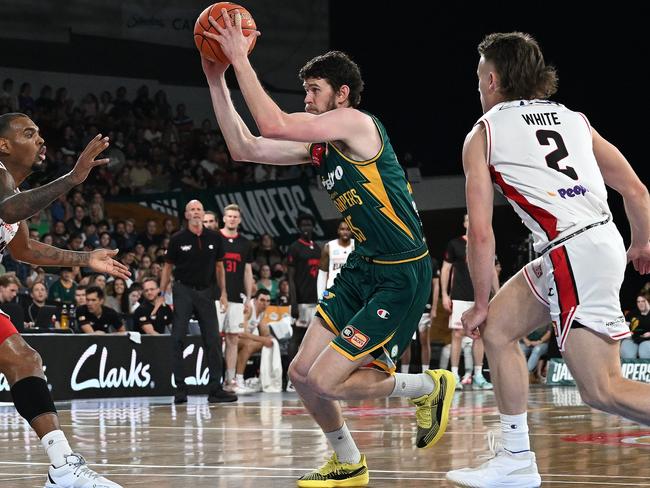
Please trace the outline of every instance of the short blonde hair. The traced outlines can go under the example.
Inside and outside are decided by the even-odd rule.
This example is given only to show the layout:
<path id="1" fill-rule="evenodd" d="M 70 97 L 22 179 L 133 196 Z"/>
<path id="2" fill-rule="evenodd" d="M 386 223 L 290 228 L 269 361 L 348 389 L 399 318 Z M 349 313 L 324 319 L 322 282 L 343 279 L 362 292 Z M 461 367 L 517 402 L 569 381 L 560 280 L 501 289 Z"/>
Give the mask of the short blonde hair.
<path id="1" fill-rule="evenodd" d="M 240 207 L 236 204 L 228 204 L 224 209 L 224 214 L 228 211 L 235 211 L 239 213 L 241 213 Z"/>

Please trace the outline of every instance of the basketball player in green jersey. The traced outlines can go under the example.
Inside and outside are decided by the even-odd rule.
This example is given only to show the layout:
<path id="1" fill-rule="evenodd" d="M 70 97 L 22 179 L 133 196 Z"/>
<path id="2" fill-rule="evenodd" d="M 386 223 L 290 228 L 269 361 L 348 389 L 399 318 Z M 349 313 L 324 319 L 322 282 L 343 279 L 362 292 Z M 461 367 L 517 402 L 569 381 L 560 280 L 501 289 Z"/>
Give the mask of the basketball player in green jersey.
<path id="1" fill-rule="evenodd" d="M 338 400 L 357 400 L 398 396 L 410 398 L 416 409 L 417 424 L 416 445 L 423 449 L 436 443 L 445 431 L 455 382 L 450 372 L 438 370 L 415 375 L 396 374 L 394 362 L 409 344 L 430 293 L 432 270 L 419 219 L 407 182 L 382 124 L 374 117 L 357 109 L 363 84 L 358 67 L 342 52 L 329 52 L 308 62 L 299 73 L 305 89 L 306 113 L 284 113 L 264 91 L 247 57 L 251 37 L 242 36 L 240 15 L 235 14 L 234 22 L 227 20 L 224 29 L 210 19 L 217 32 L 204 34 L 220 43 L 225 54 L 231 62 L 246 102 L 262 135 L 254 137 L 234 109 L 224 78 L 226 65 L 202 60 L 216 116 L 232 157 L 236 160 L 282 165 L 312 163 L 355 238 L 356 247 L 332 287 L 325 291 L 297 355 L 290 366 L 289 375 L 306 408 L 321 427 L 335 452 L 324 465 L 298 480 L 299 487 L 365 486 L 369 480 L 366 458 L 358 450 L 344 422 Z"/>

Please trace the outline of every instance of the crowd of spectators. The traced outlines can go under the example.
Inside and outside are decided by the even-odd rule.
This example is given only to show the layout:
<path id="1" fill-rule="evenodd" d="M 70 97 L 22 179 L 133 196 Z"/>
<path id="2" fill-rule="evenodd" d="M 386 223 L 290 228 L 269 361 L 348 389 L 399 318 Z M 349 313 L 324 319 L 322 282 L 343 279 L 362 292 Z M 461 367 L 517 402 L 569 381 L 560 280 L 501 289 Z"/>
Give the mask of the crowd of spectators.
<path id="1" fill-rule="evenodd" d="M 156 220 L 148 220 L 140 233 L 134 219 L 116 220 L 106 213 L 105 200 L 115 196 L 178 190 L 192 190 L 306 176 L 313 180 L 309 167 L 271 168 L 232 161 L 219 131 L 206 119 L 197 124 L 182 102 L 173 107 L 162 89 L 151 96 L 146 85 L 141 86 L 132 99 L 124 86 L 114 92 L 88 93 L 80 100 L 73 100 L 65 87 L 42 86 L 36 97 L 30 83 L 15 84 L 7 77 L 0 88 L 0 114 L 17 111 L 25 113 L 37 123 L 47 144 L 47 157 L 42 169 L 27 179 L 22 189 L 38 186 L 70 171 L 87 142 L 100 132 L 111 137 L 110 165 L 94 169 L 84 184 L 77 187 L 28 220 L 30 237 L 60 248 L 86 252 L 97 248 L 120 249 L 117 259 L 131 268 L 130 280 L 114 279 L 96 274 L 87 268 L 44 268 L 17 262 L 6 252 L 0 267 L 0 274 L 11 278 L 10 289 L 15 292 L 13 299 L 0 282 L 0 302 L 18 301 L 24 310 L 26 327 L 34 327 L 38 310 L 45 305 L 57 305 L 58 313 L 55 322 L 60 326 L 60 315 L 63 305 L 80 317 L 79 310 L 87 312 L 86 295 L 90 290 L 95 311 L 101 314 L 101 306 L 116 312 L 120 322 L 110 325 L 105 332 L 139 328 L 133 321 L 133 313 L 144 300 L 142 282 L 152 278 L 159 281 L 169 238 L 177 229 L 174 219 L 165 219 L 161 227 Z M 272 236 L 264 235 L 255 248 L 254 276 L 261 278 L 259 286 L 270 290 L 274 304 L 287 304 L 289 296 L 285 256 L 273 242 Z M 87 328 L 72 320 L 72 326 L 79 332 L 92 332 Z"/>
<path id="2" fill-rule="evenodd" d="M 185 103 L 176 103 L 173 108 L 164 90 L 158 90 L 152 97 L 146 85 L 140 86 L 133 97 L 123 85 L 114 92 L 88 93 L 80 100 L 71 99 L 65 87 L 41 86 L 37 97 L 30 83 L 26 82 L 17 87 L 12 79 L 6 78 L 0 90 L 0 114 L 17 111 L 30 116 L 39 126 L 47 146 L 47 157 L 43 172 L 29 181 L 34 184 L 68 172 L 73 166 L 80 151 L 99 132 L 110 137 L 111 145 L 108 151 L 111 161 L 107 167 L 94 170 L 84 185 L 84 194 L 96 191 L 104 197 L 109 196 L 161 192 L 179 189 L 201 189 L 307 176 L 314 182 L 312 169 L 304 165 L 279 168 L 268 166 L 232 162 L 223 138 L 210 119 L 197 121 L 187 112 Z"/>

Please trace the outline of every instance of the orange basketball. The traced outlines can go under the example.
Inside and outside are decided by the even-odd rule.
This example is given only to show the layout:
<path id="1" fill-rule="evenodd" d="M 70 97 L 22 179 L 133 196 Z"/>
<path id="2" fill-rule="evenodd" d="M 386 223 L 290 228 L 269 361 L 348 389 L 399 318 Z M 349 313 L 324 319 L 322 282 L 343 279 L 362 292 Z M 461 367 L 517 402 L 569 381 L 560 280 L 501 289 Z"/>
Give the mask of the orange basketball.
<path id="1" fill-rule="evenodd" d="M 224 63 L 229 63 L 228 59 L 223 52 L 219 43 L 215 40 L 207 38 L 203 33 L 205 31 L 217 33 L 216 29 L 209 23 L 208 19 L 211 15 L 221 27 L 225 26 L 224 20 L 222 16 L 222 9 L 226 9 L 233 23 L 236 9 L 238 9 L 242 17 L 241 23 L 243 33 L 246 37 L 256 30 L 256 24 L 249 11 L 239 5 L 228 2 L 220 2 L 207 7 L 199 16 L 196 21 L 194 29 L 194 40 L 197 47 L 203 57 L 213 61 L 218 60 Z M 248 53 L 252 51 L 256 42 L 256 38 L 254 38 Z"/>

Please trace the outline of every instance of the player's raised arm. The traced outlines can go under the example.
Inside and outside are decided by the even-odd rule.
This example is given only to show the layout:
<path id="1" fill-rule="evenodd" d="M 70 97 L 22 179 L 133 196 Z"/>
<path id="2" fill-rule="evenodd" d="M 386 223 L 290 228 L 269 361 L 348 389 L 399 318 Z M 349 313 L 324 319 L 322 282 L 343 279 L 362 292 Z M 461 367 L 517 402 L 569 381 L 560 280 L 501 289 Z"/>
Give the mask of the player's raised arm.
<path id="1" fill-rule="evenodd" d="M 342 141 L 349 143 L 365 136 L 371 136 L 376 130 L 370 116 L 349 107 L 350 86 L 342 85 L 335 90 L 332 102 L 336 110 L 331 109 L 314 111 L 310 113 L 284 113 L 264 90 L 248 58 L 249 47 L 254 35 L 246 37 L 241 31 L 241 15 L 236 14 L 234 24 L 224 12 L 225 27 L 221 27 L 212 17 L 209 21 L 219 34 L 204 31 L 204 35 L 219 42 L 224 53 L 231 61 L 244 97 L 262 136 L 273 139 L 304 142 L 319 142 Z M 311 98 L 315 96 L 314 89 L 319 89 L 305 84 L 306 95 L 305 102 L 309 108 Z"/>
<path id="2" fill-rule="evenodd" d="M 234 108 L 224 75 L 228 66 L 218 62 L 211 62 L 202 57 L 202 65 L 209 86 L 214 112 L 232 158 L 238 161 L 245 161 L 280 165 L 303 164 L 310 162 L 310 157 L 307 144 L 289 141 L 280 141 L 254 136 Z"/>

